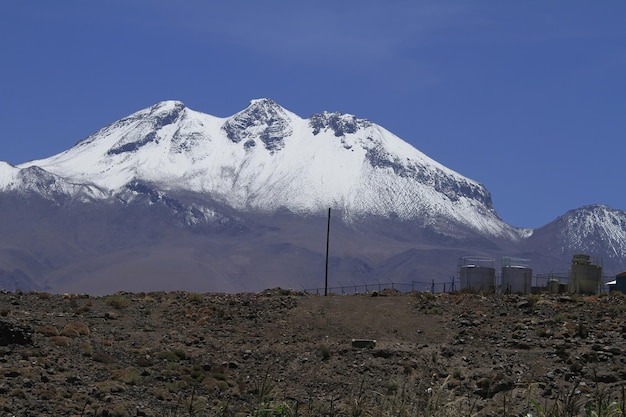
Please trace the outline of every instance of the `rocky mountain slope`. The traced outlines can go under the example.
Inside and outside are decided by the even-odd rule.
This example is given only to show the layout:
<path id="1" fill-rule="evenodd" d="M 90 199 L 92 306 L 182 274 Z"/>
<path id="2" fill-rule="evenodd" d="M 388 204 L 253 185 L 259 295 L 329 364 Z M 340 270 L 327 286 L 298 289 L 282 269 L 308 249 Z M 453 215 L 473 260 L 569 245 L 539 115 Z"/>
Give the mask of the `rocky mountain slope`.
<path id="1" fill-rule="evenodd" d="M 259 99 L 232 117 L 220 118 L 197 112 L 176 101 L 164 101 L 109 125 L 59 155 L 14 166 L 0 161 L 0 287 L 7 289 L 48 289 L 56 291 L 104 293 L 121 290 L 189 289 L 203 291 L 256 291 L 273 286 L 317 288 L 323 275 L 327 208 L 332 208 L 331 278 L 336 283 L 359 281 L 429 282 L 447 280 L 456 273 L 457 259 L 465 255 L 529 257 L 542 270 L 566 269 L 572 254 L 581 251 L 606 258 L 605 266 L 611 273 L 620 272 L 626 253 L 623 243 L 626 213 L 605 207 L 595 210 L 584 208 L 567 214 L 578 221 L 558 221 L 534 231 L 515 228 L 503 222 L 493 208 L 489 192 L 481 185 L 445 167 L 375 123 L 345 114 L 325 112 L 303 119 L 268 99 Z"/>

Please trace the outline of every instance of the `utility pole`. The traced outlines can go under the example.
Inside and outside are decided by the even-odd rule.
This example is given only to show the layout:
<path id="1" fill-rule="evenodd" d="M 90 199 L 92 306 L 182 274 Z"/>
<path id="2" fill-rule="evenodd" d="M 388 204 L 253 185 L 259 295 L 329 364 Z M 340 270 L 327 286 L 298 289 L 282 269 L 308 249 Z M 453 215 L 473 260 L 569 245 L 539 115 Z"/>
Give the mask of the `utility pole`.
<path id="1" fill-rule="evenodd" d="M 328 275 L 329 253 L 329 245 L 330 223 L 331 209 L 329 206 L 328 211 L 327 229 L 326 250 L 326 254 L 325 275 L 325 285 L 324 296 L 327 296 L 328 288 Z"/>

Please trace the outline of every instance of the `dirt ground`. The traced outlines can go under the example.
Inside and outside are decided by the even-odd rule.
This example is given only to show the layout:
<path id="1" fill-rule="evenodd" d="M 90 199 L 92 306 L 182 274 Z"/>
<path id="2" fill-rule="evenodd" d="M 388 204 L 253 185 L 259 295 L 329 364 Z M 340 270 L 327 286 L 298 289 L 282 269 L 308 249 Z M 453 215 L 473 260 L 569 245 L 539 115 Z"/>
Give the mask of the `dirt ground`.
<path id="1" fill-rule="evenodd" d="M 0 293 L 0 415 L 39 416 L 241 416 L 253 415 L 318 416 L 396 415 L 417 416 L 529 416 L 624 415 L 626 299 L 622 296 L 434 294 L 418 292 L 403 294 L 388 289 L 380 293 L 322 296 L 277 289 L 255 294 L 200 294 L 187 292 L 120 294 L 102 297 L 37 293 Z"/>

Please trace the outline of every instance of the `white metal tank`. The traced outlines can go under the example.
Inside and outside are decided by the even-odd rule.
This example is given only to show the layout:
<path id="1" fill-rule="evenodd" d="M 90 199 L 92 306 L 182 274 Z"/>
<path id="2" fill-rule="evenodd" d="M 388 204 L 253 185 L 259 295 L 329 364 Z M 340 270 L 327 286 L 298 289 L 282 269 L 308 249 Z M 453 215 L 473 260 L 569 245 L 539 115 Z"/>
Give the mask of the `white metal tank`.
<path id="1" fill-rule="evenodd" d="M 469 289 L 477 291 L 483 291 L 487 292 L 494 291 L 495 287 L 495 274 L 494 261 L 492 258 L 474 257 L 468 257 L 460 258 L 459 265 L 459 270 L 460 290 L 464 290 Z"/>
<path id="2" fill-rule="evenodd" d="M 531 292 L 532 280 L 532 268 L 529 267 L 529 260 L 520 258 L 504 257 L 502 260 L 501 283 L 501 292 L 510 294 L 515 293 L 529 294 Z"/>

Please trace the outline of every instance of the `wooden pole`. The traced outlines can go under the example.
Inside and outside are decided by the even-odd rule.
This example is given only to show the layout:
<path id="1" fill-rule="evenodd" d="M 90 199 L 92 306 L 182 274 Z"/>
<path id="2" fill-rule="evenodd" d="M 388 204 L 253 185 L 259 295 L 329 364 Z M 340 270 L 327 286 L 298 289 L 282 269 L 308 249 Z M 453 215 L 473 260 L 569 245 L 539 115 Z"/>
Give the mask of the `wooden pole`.
<path id="1" fill-rule="evenodd" d="M 328 275 L 329 253 L 329 245 L 330 223 L 331 209 L 329 206 L 328 211 L 327 229 L 326 250 L 326 254 L 325 275 L 325 287 L 324 296 L 327 296 L 328 288 Z"/>

